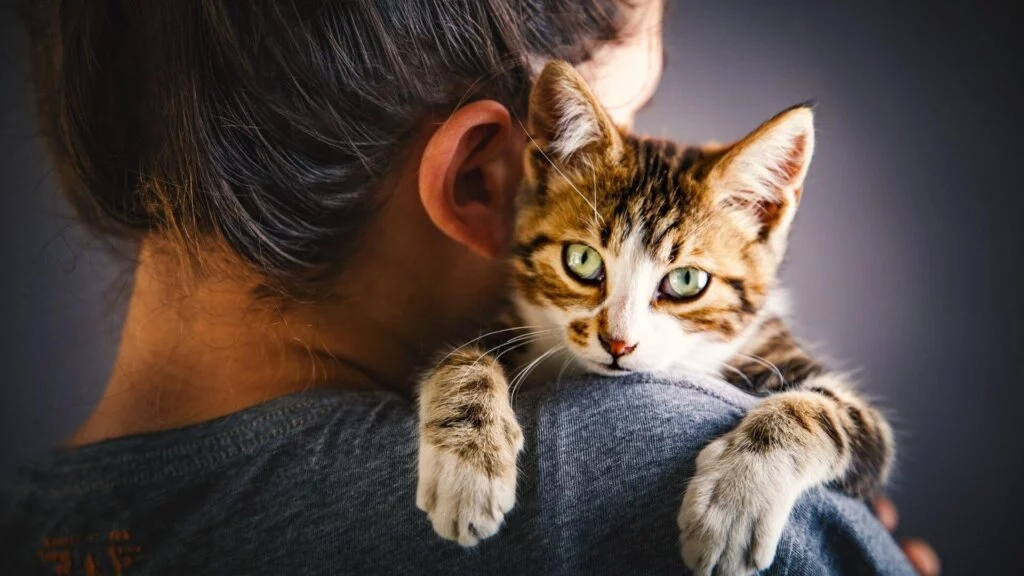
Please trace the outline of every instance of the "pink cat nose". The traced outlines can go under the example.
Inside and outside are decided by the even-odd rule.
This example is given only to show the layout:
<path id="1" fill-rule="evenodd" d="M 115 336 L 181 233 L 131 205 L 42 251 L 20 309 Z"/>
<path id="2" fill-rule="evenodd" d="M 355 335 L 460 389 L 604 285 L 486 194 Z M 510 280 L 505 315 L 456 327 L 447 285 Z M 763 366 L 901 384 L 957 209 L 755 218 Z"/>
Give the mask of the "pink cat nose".
<path id="1" fill-rule="evenodd" d="M 600 345 L 615 358 L 618 358 L 630 354 L 636 349 L 637 345 L 636 343 L 629 345 L 624 340 L 612 339 L 607 339 L 603 336 L 599 336 Z"/>

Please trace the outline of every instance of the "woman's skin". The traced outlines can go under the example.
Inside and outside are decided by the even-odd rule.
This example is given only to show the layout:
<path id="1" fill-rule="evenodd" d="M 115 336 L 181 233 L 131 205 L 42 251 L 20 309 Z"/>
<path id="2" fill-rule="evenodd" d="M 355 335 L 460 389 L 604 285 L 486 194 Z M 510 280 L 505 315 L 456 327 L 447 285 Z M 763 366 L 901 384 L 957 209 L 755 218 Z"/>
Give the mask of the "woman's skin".
<path id="1" fill-rule="evenodd" d="M 287 304 L 252 297 L 259 280 L 225 252 L 211 245 L 203 261 L 203 272 L 187 273 L 173 246 L 156 236 L 142 240 L 130 302 L 112 375 L 97 408 L 67 444 L 76 446 L 127 435 L 171 429 L 213 419 L 296 391 L 325 386 L 347 389 L 388 388 L 411 397 L 416 373 L 442 343 L 455 341 L 487 316 L 506 285 L 502 261 L 513 222 L 513 201 L 522 176 L 522 156 L 528 140 L 521 122 L 497 101 L 476 101 L 426 127 L 383 192 L 387 199 L 376 214 L 364 241 L 325 299 Z M 635 114 L 651 98 L 662 74 L 661 0 L 647 0 L 632 11 L 624 42 L 604 47 L 580 69 L 616 122 L 631 127 Z M 924 562 L 919 547 L 907 555 L 922 574 L 937 574 L 937 561 L 925 544 Z"/>

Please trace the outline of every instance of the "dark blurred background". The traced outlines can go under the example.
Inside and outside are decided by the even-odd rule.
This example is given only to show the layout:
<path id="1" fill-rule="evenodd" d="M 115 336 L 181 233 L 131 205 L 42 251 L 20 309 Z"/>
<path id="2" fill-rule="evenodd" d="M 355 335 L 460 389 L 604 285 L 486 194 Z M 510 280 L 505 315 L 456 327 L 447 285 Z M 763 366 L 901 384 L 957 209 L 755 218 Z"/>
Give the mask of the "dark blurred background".
<path id="1" fill-rule="evenodd" d="M 718 0 L 714 2 L 677 2 L 670 6 L 665 30 L 667 67 L 657 98 L 640 119 L 639 131 L 694 142 L 735 139 L 789 104 L 817 99 L 818 146 L 792 241 L 785 279 L 791 286 L 799 331 L 844 368 L 856 369 L 865 389 L 887 408 L 900 434 L 899 464 L 890 490 L 902 511 L 901 534 L 925 537 L 940 551 L 947 574 L 1018 574 L 1024 505 L 1020 490 L 1023 452 L 1020 447 L 1024 370 L 1016 361 L 1024 329 L 1022 258 L 1024 215 L 1021 35 L 1010 10 L 987 3 L 745 2 Z M 83 233 L 60 202 L 31 123 L 31 103 L 15 20 L 9 10 L 3 13 L 0 55 L 0 344 L 0 481 L 9 479 L 17 466 L 71 434 L 97 400 L 110 368 L 119 334 L 120 315 L 128 295 L 127 260 L 113 256 Z"/>

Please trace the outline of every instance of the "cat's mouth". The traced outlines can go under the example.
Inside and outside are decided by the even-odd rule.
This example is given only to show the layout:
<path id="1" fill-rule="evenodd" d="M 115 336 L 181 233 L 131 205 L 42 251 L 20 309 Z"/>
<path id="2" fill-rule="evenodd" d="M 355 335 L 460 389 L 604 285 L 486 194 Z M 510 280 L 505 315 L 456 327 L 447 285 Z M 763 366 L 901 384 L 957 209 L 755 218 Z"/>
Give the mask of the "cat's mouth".
<path id="1" fill-rule="evenodd" d="M 605 365 L 606 368 L 614 371 L 623 372 L 629 372 L 632 371 L 619 365 L 618 358 L 613 358 L 612 362 Z"/>
<path id="2" fill-rule="evenodd" d="M 633 370 L 623 367 L 618 363 L 618 359 L 615 359 L 610 362 L 599 362 L 587 359 L 583 360 L 589 372 L 609 376 L 619 376 L 631 373 Z"/>

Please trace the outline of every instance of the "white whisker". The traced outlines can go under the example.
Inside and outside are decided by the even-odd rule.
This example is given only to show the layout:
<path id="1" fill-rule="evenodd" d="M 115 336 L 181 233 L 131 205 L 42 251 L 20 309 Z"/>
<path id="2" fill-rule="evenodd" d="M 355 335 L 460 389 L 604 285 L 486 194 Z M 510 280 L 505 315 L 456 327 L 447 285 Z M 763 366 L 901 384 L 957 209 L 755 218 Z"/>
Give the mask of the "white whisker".
<path id="1" fill-rule="evenodd" d="M 476 342 L 489 336 L 506 332 L 518 330 L 533 329 L 540 328 L 536 326 L 516 326 L 486 333 L 463 344 L 452 350 L 447 354 L 436 364 L 435 369 L 443 363 L 454 354 L 460 350 Z"/>
<path id="2" fill-rule="evenodd" d="M 532 338 L 525 341 L 506 348 L 496 355 L 494 358 L 497 362 L 503 355 L 507 353 L 522 347 L 527 346 L 539 340 L 541 338 L 537 337 L 538 338 Z"/>
<path id="3" fill-rule="evenodd" d="M 532 340 L 551 332 L 555 331 L 557 329 L 547 329 L 545 330 L 535 331 L 530 333 L 516 336 L 484 352 L 474 361 L 473 366 L 475 366 L 479 361 L 493 352 L 510 345 L 525 340 L 527 340 L 526 344 L 529 344 Z"/>
<path id="4" fill-rule="evenodd" d="M 787 382 L 783 375 L 776 365 L 765 359 L 759 356 L 741 353 L 737 353 L 737 355 L 752 360 L 773 371 L 783 385 Z"/>
<path id="5" fill-rule="evenodd" d="M 509 400 L 511 405 L 513 403 L 515 394 L 519 387 L 521 387 L 530 374 L 538 365 L 550 355 L 564 348 L 562 344 L 550 349 L 532 361 L 523 369 L 513 379 L 509 387 L 510 391 Z"/>
<path id="6" fill-rule="evenodd" d="M 559 168 L 548 156 L 522 123 L 522 121 L 517 118 L 517 120 L 530 140 L 544 158 L 551 166 L 569 185 L 585 202 L 592 207 L 603 223 L 603 220 L 597 210 L 596 203 L 592 203 L 573 183 Z"/>
<path id="7" fill-rule="evenodd" d="M 570 354 L 566 356 L 566 360 L 564 361 L 556 378 L 556 390 L 560 389 L 559 388 L 561 379 L 570 362 L 573 360 L 573 356 Z"/>
<path id="8" fill-rule="evenodd" d="M 726 363 L 720 363 L 720 367 L 721 366 L 730 370 L 740 375 L 747 384 L 749 389 L 753 390 L 754 386 L 748 377 L 740 370 Z"/>

